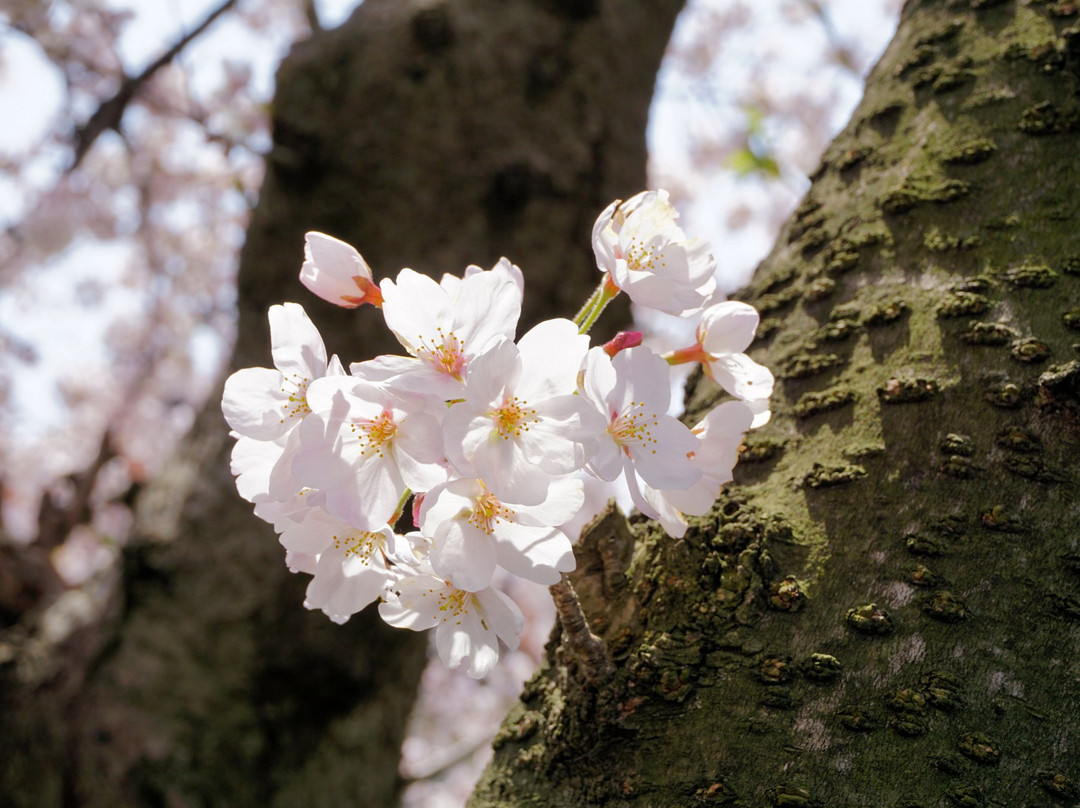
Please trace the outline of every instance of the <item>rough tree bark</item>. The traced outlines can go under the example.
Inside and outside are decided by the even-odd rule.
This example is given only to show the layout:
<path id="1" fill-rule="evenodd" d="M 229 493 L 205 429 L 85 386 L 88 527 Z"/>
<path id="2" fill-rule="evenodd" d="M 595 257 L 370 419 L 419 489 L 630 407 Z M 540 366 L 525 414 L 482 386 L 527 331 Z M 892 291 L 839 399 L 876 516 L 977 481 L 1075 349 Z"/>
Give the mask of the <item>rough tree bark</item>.
<path id="1" fill-rule="evenodd" d="M 312 298 L 296 282 L 305 230 L 320 229 L 356 244 L 381 277 L 406 266 L 434 273 L 461 272 L 469 262 L 489 266 L 503 253 L 523 267 L 530 290 L 525 322 L 573 310 L 597 281 L 587 238 L 592 219 L 607 202 L 644 186 L 645 128 L 656 72 L 682 0 L 651 0 L 630 5 L 602 0 L 368 0 L 344 26 L 297 45 L 279 73 L 267 178 L 243 251 L 239 283 L 239 335 L 233 367 L 269 365 L 266 308 L 285 299 L 303 301 L 328 343 L 349 362 L 391 346 L 377 311 L 343 312 Z M 287 573 L 274 535 L 236 495 L 227 469 L 230 444 L 216 401 L 211 401 L 181 453 L 140 499 L 139 534 L 125 553 L 125 571 L 107 620 L 89 619 L 84 595 L 65 599 L 0 637 L 0 803 L 6 806 L 377 806 L 396 802 L 398 749 L 425 654 L 426 636 L 386 629 L 370 609 L 342 628 L 302 609 L 304 579 Z"/>
<path id="2" fill-rule="evenodd" d="M 779 375 L 772 423 L 748 439 L 735 483 L 681 541 L 667 538 L 651 523 L 604 517 L 584 537 L 575 584 L 618 666 L 616 677 L 599 691 L 584 685 L 573 658 L 553 636 L 546 665 L 530 682 L 496 739 L 496 757 L 473 797 L 471 808 L 564 805 L 647 806 L 1075 806 L 1080 798 L 1080 497 L 1080 236 L 1075 225 L 1080 211 L 1080 26 L 1074 1 L 909 0 L 894 41 L 868 79 L 865 99 L 823 159 L 810 190 L 743 296 L 766 315 L 754 355 Z M 698 379 L 689 398 L 690 419 L 716 400 L 715 387 Z"/>

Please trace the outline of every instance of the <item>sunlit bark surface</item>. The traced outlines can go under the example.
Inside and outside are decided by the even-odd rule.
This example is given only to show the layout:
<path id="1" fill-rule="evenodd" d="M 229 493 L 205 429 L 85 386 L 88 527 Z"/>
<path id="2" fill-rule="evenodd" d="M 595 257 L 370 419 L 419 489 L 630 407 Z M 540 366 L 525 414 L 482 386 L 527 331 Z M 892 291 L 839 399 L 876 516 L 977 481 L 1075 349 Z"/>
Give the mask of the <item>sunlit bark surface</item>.
<path id="1" fill-rule="evenodd" d="M 320 229 L 356 244 L 381 277 L 406 266 L 433 273 L 461 272 L 469 262 L 489 266 L 504 253 L 524 268 L 529 291 L 525 320 L 570 313 L 597 281 L 588 240 L 592 219 L 610 200 L 644 186 L 645 127 L 655 74 L 681 2 L 577 2 L 368 0 L 343 27 L 298 44 L 280 71 L 274 113 L 275 145 L 242 258 L 235 367 L 270 365 L 266 308 L 281 301 L 300 301 L 346 364 L 392 347 L 377 311 L 341 312 L 307 294 L 296 281 L 305 230 Z M 231 440 L 214 401 L 165 475 L 142 494 L 140 524 L 106 621 L 96 620 L 82 601 L 56 604 L 22 632 L 6 633 L 0 677 L 0 803 L 6 806 L 378 806 L 396 802 L 398 751 L 425 654 L 426 636 L 385 628 L 370 609 L 341 628 L 301 607 L 305 579 L 287 574 L 274 534 L 235 493 L 227 465 Z M 72 632 L 63 621 L 90 622 Z"/>
<path id="2" fill-rule="evenodd" d="M 778 379 L 772 424 L 749 438 L 736 478 L 708 517 L 696 520 L 684 540 L 671 540 L 648 522 L 601 521 L 587 536 L 575 584 L 618 669 L 600 690 L 584 684 L 571 653 L 553 640 L 546 667 L 530 682 L 496 739 L 496 756 L 470 805 L 748 806 L 1074 806 L 1080 798 L 1080 497 L 1080 238 L 1076 225 L 1080 209 L 1080 27 L 1076 3 L 914 0 L 906 6 L 897 36 L 868 80 L 865 99 L 825 157 L 804 200 L 743 295 L 765 315 L 754 357 L 775 369 Z M 707 380 L 692 389 L 689 420 L 716 399 Z M 601 561 L 622 555 L 617 570 Z"/>

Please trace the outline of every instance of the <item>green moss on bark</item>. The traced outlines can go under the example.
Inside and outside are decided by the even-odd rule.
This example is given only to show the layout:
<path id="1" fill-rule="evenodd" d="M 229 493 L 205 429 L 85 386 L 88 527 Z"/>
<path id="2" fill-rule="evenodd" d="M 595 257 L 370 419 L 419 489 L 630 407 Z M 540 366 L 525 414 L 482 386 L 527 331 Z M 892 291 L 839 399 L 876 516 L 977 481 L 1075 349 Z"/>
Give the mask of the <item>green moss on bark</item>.
<path id="1" fill-rule="evenodd" d="M 1064 270 L 1080 252 L 1078 228 L 1060 212 L 1080 210 L 1080 172 L 1074 116 L 1080 72 L 1067 45 L 1069 20 L 1040 3 L 948 3 L 925 0 L 907 4 L 896 38 L 867 82 L 867 97 L 827 154 L 811 190 L 743 298 L 752 303 L 785 295 L 784 317 L 753 355 L 779 371 L 771 424 L 748 439 L 748 458 L 710 515 L 694 521 L 684 540 L 672 540 L 648 523 L 636 522 L 625 594 L 593 590 L 585 608 L 600 625 L 619 667 L 613 683 L 599 694 L 584 687 L 557 641 L 523 698 L 541 728 L 529 747 L 507 741 L 472 797 L 472 807 L 528 805 L 685 806 L 714 803 L 745 806 L 1061 805 L 1079 777 L 1077 735 L 1080 622 L 1074 570 L 1061 559 L 1077 555 L 1079 429 L 1075 406 L 1076 374 L 1067 366 L 1022 361 L 1037 342 L 1054 361 L 1072 356 L 1080 279 Z M 929 66 L 962 66 L 966 80 L 943 89 L 915 79 Z M 715 387 L 697 375 L 688 408 L 698 414 L 716 397 Z M 794 580 L 804 600 L 801 609 L 776 609 L 774 600 Z M 822 679 L 806 674 L 820 658 L 836 659 L 836 675 Z M 840 339 L 816 343 L 839 322 L 866 324 Z M 579 589 L 587 590 L 592 567 L 582 563 Z M 1053 125 L 1032 127 L 1032 108 Z"/>

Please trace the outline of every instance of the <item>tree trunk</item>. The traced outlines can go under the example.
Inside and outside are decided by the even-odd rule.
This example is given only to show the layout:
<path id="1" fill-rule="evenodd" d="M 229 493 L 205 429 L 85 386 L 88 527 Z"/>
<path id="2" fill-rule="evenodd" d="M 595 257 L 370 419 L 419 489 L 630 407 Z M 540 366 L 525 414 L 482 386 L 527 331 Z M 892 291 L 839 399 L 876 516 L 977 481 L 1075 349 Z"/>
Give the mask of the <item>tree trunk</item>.
<path id="1" fill-rule="evenodd" d="M 598 281 L 587 238 L 592 219 L 607 202 L 644 186 L 645 128 L 656 71 L 682 0 L 652 0 L 629 5 L 598 0 L 368 0 L 345 25 L 298 45 L 279 71 L 268 173 L 241 258 L 239 333 L 233 367 L 270 365 L 266 308 L 286 300 L 302 301 L 333 351 L 348 363 L 392 347 L 377 311 L 344 312 L 314 299 L 297 282 L 305 230 L 320 229 L 357 245 L 381 277 L 406 266 L 438 274 L 463 271 L 469 262 L 489 266 L 503 253 L 523 267 L 528 285 L 526 323 L 570 311 Z M 141 495 L 138 537 L 125 551 L 125 568 L 110 616 L 72 631 L 57 623 L 87 621 L 81 595 L 55 604 L 32 629 L 6 633 L 0 657 L 0 803 L 6 806 L 378 806 L 397 802 L 399 746 L 425 655 L 426 636 L 386 628 L 370 609 L 342 628 L 302 608 L 304 576 L 289 576 L 273 531 L 236 495 L 228 469 L 230 442 L 215 399 L 167 472 Z"/>
<path id="2" fill-rule="evenodd" d="M 666 537 L 650 522 L 605 517 L 584 538 L 575 584 L 617 664 L 615 678 L 600 690 L 589 688 L 556 634 L 545 666 L 527 686 L 496 740 L 496 755 L 470 804 L 473 808 L 540 805 L 671 806 L 1074 806 L 1080 799 L 1080 497 L 1080 299 L 1080 105 L 1080 27 L 1074 2 L 911 0 L 893 42 L 868 80 L 865 99 L 823 159 L 809 192 L 743 296 L 766 315 L 753 356 L 778 373 L 772 423 L 748 438 L 735 483 L 681 541 Z M 690 421 L 717 400 L 716 387 L 699 379 L 688 397 Z"/>

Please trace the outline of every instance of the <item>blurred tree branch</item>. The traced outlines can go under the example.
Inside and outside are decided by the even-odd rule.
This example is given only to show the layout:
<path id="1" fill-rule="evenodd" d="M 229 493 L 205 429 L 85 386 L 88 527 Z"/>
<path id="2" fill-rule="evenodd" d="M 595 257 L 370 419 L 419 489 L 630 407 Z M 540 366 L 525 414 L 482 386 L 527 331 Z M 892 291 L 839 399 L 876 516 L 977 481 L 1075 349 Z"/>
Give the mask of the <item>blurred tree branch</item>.
<path id="1" fill-rule="evenodd" d="M 99 136 L 109 129 L 119 132 L 119 128 L 128 106 L 143 86 L 162 68 L 169 64 L 193 41 L 212 25 L 214 21 L 234 6 L 237 0 L 225 0 L 198 25 L 182 37 L 136 76 L 126 76 L 122 79 L 120 87 L 112 97 L 101 103 L 85 123 L 77 127 L 73 136 L 74 159 L 68 170 L 72 171 L 78 167 Z"/>

